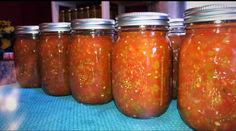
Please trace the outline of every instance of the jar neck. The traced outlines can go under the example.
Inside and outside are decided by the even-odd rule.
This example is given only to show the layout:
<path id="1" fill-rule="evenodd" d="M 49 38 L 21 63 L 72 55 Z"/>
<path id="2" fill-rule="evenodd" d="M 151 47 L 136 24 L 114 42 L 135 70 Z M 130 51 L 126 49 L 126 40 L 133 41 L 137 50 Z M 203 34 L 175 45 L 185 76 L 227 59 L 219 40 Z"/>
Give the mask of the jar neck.
<path id="1" fill-rule="evenodd" d="M 69 35 L 71 33 L 68 31 L 55 31 L 51 32 L 40 32 L 40 35 Z"/>
<path id="2" fill-rule="evenodd" d="M 16 34 L 16 38 L 23 38 L 34 39 L 38 39 L 39 34 Z"/>
<path id="3" fill-rule="evenodd" d="M 163 36 L 163 37 L 167 36 L 167 27 L 161 26 L 133 26 L 131 27 L 119 27 L 118 30 L 118 35 L 123 37 L 123 36 L 125 37 L 130 34 L 133 33 L 131 34 L 136 34 L 142 36 L 148 35 L 152 35 Z"/>
<path id="4" fill-rule="evenodd" d="M 173 32 L 175 33 L 171 32 L 173 33 L 168 32 L 168 36 L 183 36 L 187 34 L 184 32 Z"/>
<path id="5" fill-rule="evenodd" d="M 161 26 L 151 25 L 143 26 L 139 25 L 141 26 L 132 26 L 118 27 L 118 32 L 132 32 L 147 31 L 160 31 L 167 32 L 168 29 L 167 26 Z"/>
<path id="6" fill-rule="evenodd" d="M 179 26 L 175 27 L 170 27 L 168 33 L 185 33 L 185 27 L 183 26 Z"/>
<path id="7" fill-rule="evenodd" d="M 115 34 L 115 30 L 111 29 L 74 29 L 70 32 L 73 34 L 80 35 L 87 35 L 100 36 L 104 36 L 111 35 Z"/>
<path id="8" fill-rule="evenodd" d="M 190 23 L 186 25 L 186 30 L 187 34 L 192 33 L 219 33 L 217 34 L 226 32 L 230 33 L 234 33 L 232 32 L 236 33 L 236 21 L 222 21 L 218 22 L 214 21 L 212 22 L 204 22 L 194 23 Z"/>

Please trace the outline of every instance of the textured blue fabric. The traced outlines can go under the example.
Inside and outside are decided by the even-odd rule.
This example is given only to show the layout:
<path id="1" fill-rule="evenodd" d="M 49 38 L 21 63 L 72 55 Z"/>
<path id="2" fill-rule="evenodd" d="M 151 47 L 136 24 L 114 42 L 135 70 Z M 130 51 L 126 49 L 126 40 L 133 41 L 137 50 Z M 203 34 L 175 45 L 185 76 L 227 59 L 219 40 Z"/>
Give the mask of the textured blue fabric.
<path id="1" fill-rule="evenodd" d="M 10 112 L 2 111 L 0 113 L 0 130 L 14 129 L 23 130 L 169 130 L 191 130 L 182 120 L 179 115 L 177 109 L 175 100 L 172 101 L 168 109 L 164 114 L 159 117 L 155 117 L 150 119 L 137 119 L 128 117 L 122 114 L 116 107 L 113 101 L 103 105 L 85 105 L 78 102 L 74 100 L 72 96 L 58 97 L 49 96 L 44 93 L 41 88 L 35 89 L 25 89 L 13 88 L 13 86 L 7 86 L 0 89 L 0 96 L 6 97 L 11 94 L 13 90 L 19 94 L 18 105 L 15 111 Z M 0 97 L 0 107 L 1 105 L 1 98 L 3 97 Z"/>

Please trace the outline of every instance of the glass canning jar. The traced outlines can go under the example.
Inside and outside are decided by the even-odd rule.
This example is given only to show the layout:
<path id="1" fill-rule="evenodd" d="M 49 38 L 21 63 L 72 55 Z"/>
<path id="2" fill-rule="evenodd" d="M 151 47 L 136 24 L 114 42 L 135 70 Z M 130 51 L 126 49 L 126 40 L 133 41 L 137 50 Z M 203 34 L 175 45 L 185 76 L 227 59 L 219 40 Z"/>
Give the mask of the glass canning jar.
<path id="1" fill-rule="evenodd" d="M 178 78 L 179 72 L 178 73 L 179 63 L 179 53 L 181 45 L 185 35 L 185 31 L 184 20 L 183 18 L 173 18 L 175 19 L 170 19 L 169 24 L 169 26 L 168 37 L 171 43 L 172 55 L 172 64 L 171 81 L 170 86 L 172 86 L 173 93 L 173 99 L 176 99 L 177 97 L 178 82 Z"/>
<path id="2" fill-rule="evenodd" d="M 37 26 L 17 26 L 16 29 L 16 39 L 15 41 L 13 51 L 14 49 L 14 58 L 16 71 L 16 75 L 17 81 L 21 87 L 30 88 L 36 87 L 40 87 L 40 79 L 38 63 L 38 48 L 37 50 L 38 39 L 39 27 Z"/>
<path id="3" fill-rule="evenodd" d="M 60 22 L 58 23 L 44 23 L 40 24 L 40 37 L 39 50 L 40 62 L 40 66 L 42 81 L 42 87 L 47 94 L 52 95 L 58 96 L 69 95 L 70 93 L 68 75 L 67 55 L 67 50 L 69 42 L 70 37 L 69 33 L 70 29 L 70 23 L 64 22 Z"/>
<path id="4" fill-rule="evenodd" d="M 189 126 L 196 130 L 226 130 L 228 131 L 236 129 L 236 55 L 236 13 L 235 15 L 236 5 L 213 4 L 215 5 L 209 5 L 196 8 L 192 8 L 185 11 L 186 36 L 181 47 L 179 65 L 179 78 L 178 103 L 178 108 L 182 117 Z"/>
<path id="5" fill-rule="evenodd" d="M 78 19 L 78 12 L 77 8 L 73 8 L 75 9 L 71 9 L 71 20 Z"/>
<path id="6" fill-rule="evenodd" d="M 115 44 L 112 51 L 112 89 L 115 102 L 117 106 L 121 112 L 128 116 L 139 118 L 148 118 L 160 115 L 165 112 L 169 105 L 170 101 L 172 97 L 171 93 L 171 89 L 169 85 L 170 70 L 171 64 L 171 56 L 170 51 L 169 41 L 167 37 L 168 15 L 163 13 L 153 12 L 137 12 L 133 13 L 126 13 L 121 15 L 117 17 L 118 34 L 118 38 Z"/>
<path id="7" fill-rule="evenodd" d="M 72 21 L 72 40 L 69 46 L 69 57 L 70 83 L 73 97 L 78 101 L 82 103 L 93 104 L 100 104 L 108 102 L 112 99 L 111 84 L 111 49 L 113 40 L 114 28 L 114 20 L 106 19 L 91 18 L 89 19 L 79 19 Z"/>

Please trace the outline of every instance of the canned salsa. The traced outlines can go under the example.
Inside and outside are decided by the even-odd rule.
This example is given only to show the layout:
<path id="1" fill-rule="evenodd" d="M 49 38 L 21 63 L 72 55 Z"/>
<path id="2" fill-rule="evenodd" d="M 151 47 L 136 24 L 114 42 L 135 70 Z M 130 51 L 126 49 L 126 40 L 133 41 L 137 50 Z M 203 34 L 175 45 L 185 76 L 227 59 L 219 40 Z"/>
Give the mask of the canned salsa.
<path id="1" fill-rule="evenodd" d="M 17 26 L 16 29 L 16 40 L 14 44 L 13 51 L 14 49 L 14 58 L 16 70 L 16 77 L 17 81 L 21 87 L 30 88 L 40 87 L 40 81 L 38 55 L 38 48 L 37 50 L 38 39 L 39 27 L 37 26 Z"/>
<path id="2" fill-rule="evenodd" d="M 114 21 L 107 19 L 77 19 L 72 22 L 72 40 L 69 46 L 69 56 L 70 82 L 73 97 L 77 100 L 82 103 L 91 104 L 102 104 L 108 102 L 112 99 L 111 84 L 111 50 L 113 37 Z"/>
<path id="3" fill-rule="evenodd" d="M 178 99 L 178 107 L 182 117 L 191 128 L 198 130 L 236 130 L 236 59 L 236 23 L 231 18 L 235 18 L 235 14 L 229 13 L 235 11 L 236 7 L 234 7 L 223 5 L 210 5 L 208 6 L 196 8 L 185 11 L 185 15 L 187 27 L 187 34 L 180 52 L 180 71 Z M 225 14 L 225 18 L 221 16 Z"/>
<path id="4" fill-rule="evenodd" d="M 167 14 L 158 13 L 150 12 L 141 12 L 139 13 L 130 13 L 124 14 L 118 17 L 118 27 L 119 25 L 118 39 L 113 48 L 112 55 L 112 80 L 113 94 L 115 102 L 117 106 L 121 112 L 128 116 L 139 118 L 148 118 L 161 115 L 163 113 L 164 113 L 168 106 L 171 98 L 171 90 L 169 86 L 170 68 L 170 49 L 166 34 L 167 29 L 165 28 L 168 20 Z"/>
<path id="5" fill-rule="evenodd" d="M 40 32 L 41 30 L 39 48 L 41 73 L 42 77 L 42 87 L 47 94 L 52 95 L 58 96 L 69 95 L 70 93 L 69 83 L 68 76 L 67 52 L 67 48 L 69 43 L 70 37 L 69 33 L 70 29 L 70 23 L 62 22 L 60 23 L 46 23 L 40 24 Z"/>
<path id="6" fill-rule="evenodd" d="M 172 87 L 173 93 L 173 99 L 176 99 L 177 97 L 177 93 L 179 82 L 179 54 L 182 43 L 185 36 L 184 20 L 181 18 L 176 18 L 174 19 L 170 19 L 169 24 L 170 28 L 169 26 L 168 38 L 170 39 L 172 52 L 172 64 L 171 81 L 170 86 Z"/>

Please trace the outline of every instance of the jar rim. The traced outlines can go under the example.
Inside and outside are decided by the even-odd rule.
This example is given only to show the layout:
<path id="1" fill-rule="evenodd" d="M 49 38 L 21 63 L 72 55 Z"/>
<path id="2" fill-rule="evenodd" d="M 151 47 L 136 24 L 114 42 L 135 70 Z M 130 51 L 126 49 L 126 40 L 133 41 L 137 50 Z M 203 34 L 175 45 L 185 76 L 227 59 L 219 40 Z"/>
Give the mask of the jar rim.
<path id="1" fill-rule="evenodd" d="M 170 27 L 179 26 L 184 26 L 184 19 L 182 18 L 171 18 L 169 21 L 169 25 Z"/>
<path id="2" fill-rule="evenodd" d="M 120 15 L 116 17 L 117 22 L 117 26 L 130 26 L 147 25 L 164 25 L 162 26 L 168 25 L 169 18 L 168 14 L 160 12 L 134 12 L 130 13 L 125 13 Z"/>
<path id="3" fill-rule="evenodd" d="M 51 32 L 66 31 L 70 31 L 71 27 L 71 24 L 68 22 L 57 22 L 53 23 L 41 23 L 39 26 L 40 32 Z"/>
<path id="4" fill-rule="evenodd" d="M 212 5 L 207 5 L 199 7 L 191 8 L 184 11 L 184 17 L 185 23 L 191 23 L 204 22 L 215 21 L 219 22 L 223 20 L 236 20 L 236 5 L 224 4 L 210 4 Z"/>
<path id="5" fill-rule="evenodd" d="M 16 34 L 38 34 L 39 32 L 39 26 L 35 25 L 25 25 L 23 26 L 16 26 Z"/>
<path id="6" fill-rule="evenodd" d="M 83 19 L 76 19 L 71 22 L 71 26 L 73 30 L 80 29 L 114 29 L 114 27 L 115 21 L 111 19 L 95 18 L 85 18 Z"/>

